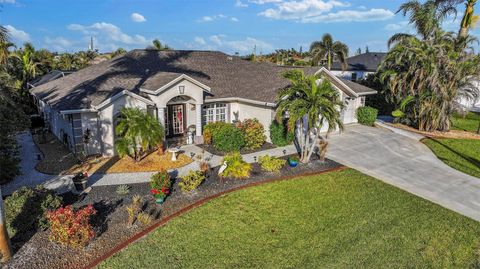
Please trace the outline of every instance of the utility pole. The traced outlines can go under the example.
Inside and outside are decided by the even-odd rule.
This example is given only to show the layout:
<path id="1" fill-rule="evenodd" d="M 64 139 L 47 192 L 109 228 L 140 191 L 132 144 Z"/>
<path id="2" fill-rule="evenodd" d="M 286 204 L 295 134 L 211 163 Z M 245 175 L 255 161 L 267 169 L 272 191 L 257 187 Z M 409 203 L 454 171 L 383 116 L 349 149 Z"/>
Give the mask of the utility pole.
<path id="1" fill-rule="evenodd" d="M 1 191 L 1 186 L 0 188 L 0 248 L 1 262 L 5 262 L 9 261 L 12 255 L 10 240 L 7 230 L 6 226 L 5 213 L 4 207 L 3 198 Z"/>

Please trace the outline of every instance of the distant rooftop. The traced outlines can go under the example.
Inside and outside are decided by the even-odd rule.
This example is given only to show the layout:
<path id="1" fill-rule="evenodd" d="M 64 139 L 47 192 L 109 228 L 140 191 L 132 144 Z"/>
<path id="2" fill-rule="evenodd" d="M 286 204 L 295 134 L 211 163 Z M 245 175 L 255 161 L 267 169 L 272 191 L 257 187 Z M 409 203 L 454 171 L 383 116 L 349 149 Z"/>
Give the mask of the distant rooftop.
<path id="1" fill-rule="evenodd" d="M 368 52 L 370 53 L 365 53 L 350 57 L 346 60 L 348 64 L 347 71 L 364 71 L 375 72 L 385 57 L 387 53 L 377 52 Z M 342 65 L 338 62 L 333 62 L 331 70 L 342 70 Z"/>

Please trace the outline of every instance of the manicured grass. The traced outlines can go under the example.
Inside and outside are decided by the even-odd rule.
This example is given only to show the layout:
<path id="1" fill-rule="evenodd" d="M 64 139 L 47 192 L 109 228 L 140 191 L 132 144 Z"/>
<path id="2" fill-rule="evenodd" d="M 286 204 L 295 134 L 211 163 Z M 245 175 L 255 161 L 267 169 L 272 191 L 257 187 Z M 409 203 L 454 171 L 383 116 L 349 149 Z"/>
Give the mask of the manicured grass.
<path id="1" fill-rule="evenodd" d="M 456 114 L 451 118 L 452 122 L 452 129 L 455 130 L 459 130 L 471 132 L 477 132 L 480 120 L 480 113 L 471 112 L 470 111 L 464 119 L 461 115 Z"/>
<path id="2" fill-rule="evenodd" d="M 479 264 L 480 223 L 474 221 L 351 169 L 347 170 L 264 185 L 239 191 L 214 200 L 175 219 L 101 264 L 100 268 L 298 268 L 399 268 L 403 267 L 416 268 L 468 268 Z"/>
<path id="3" fill-rule="evenodd" d="M 466 139 L 425 139 L 423 141 L 434 153 L 438 158 L 453 168 L 473 176 L 480 177 L 480 140 Z"/>

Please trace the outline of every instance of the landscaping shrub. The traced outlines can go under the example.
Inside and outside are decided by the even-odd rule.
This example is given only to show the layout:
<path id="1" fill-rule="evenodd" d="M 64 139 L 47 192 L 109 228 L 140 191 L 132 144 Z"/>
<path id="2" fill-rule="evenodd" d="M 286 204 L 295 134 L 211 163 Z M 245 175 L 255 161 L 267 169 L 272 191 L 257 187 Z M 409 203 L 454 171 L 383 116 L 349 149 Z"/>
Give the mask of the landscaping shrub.
<path id="1" fill-rule="evenodd" d="M 165 197 L 169 194 L 169 190 L 171 186 L 171 180 L 170 176 L 166 170 L 163 170 L 151 176 L 151 193 L 157 198 Z"/>
<path id="2" fill-rule="evenodd" d="M 227 168 L 222 172 L 221 176 L 226 177 L 228 177 L 240 179 L 248 178 L 252 169 L 251 164 L 246 163 L 239 152 L 235 152 L 229 154 L 224 157 L 223 161 L 227 163 Z"/>
<path id="3" fill-rule="evenodd" d="M 203 131 L 204 143 L 207 144 L 212 144 L 212 141 L 213 135 L 221 129 L 223 128 L 227 128 L 231 127 L 231 124 L 223 122 L 210 122 L 212 123 L 208 123 L 204 126 Z"/>
<path id="4" fill-rule="evenodd" d="M 369 126 L 373 126 L 375 121 L 377 117 L 378 110 L 374 108 L 366 106 L 365 106 L 357 109 L 356 114 L 358 122 L 361 124 Z"/>
<path id="5" fill-rule="evenodd" d="M 260 148 L 264 144 L 266 139 L 265 132 L 263 125 L 256 119 L 246 119 L 242 122 L 238 122 L 237 127 L 244 133 L 245 147 L 248 149 L 255 149 Z"/>
<path id="6" fill-rule="evenodd" d="M 213 145 L 216 149 L 220 151 L 227 152 L 239 151 L 245 144 L 244 135 L 242 131 L 238 129 L 231 125 L 228 127 L 219 129 L 213 133 Z"/>
<path id="7" fill-rule="evenodd" d="M 205 179 L 205 174 L 201 171 L 196 171 L 190 170 L 188 174 L 182 177 L 180 182 L 179 183 L 179 187 L 185 192 L 189 192 L 197 188 Z"/>
<path id="8" fill-rule="evenodd" d="M 277 146 L 284 146 L 288 145 L 292 143 L 294 139 L 294 134 L 293 132 L 289 132 L 287 127 L 282 123 L 278 123 L 277 121 L 273 121 L 271 125 L 270 126 L 270 138 L 273 144 Z"/>
<path id="9" fill-rule="evenodd" d="M 15 192 L 10 196 L 5 199 L 6 224 L 9 235 L 13 237 L 17 234 L 23 233 L 33 229 L 44 228 L 48 228 L 48 223 L 45 217 L 47 211 L 56 209 L 60 207 L 62 203 L 62 199 L 53 192 L 40 186 L 35 188 L 31 188 L 23 187 Z"/>
<path id="10" fill-rule="evenodd" d="M 71 247 L 85 247 L 95 235 L 92 225 L 90 223 L 91 217 L 96 214 L 96 211 L 91 204 L 85 207 L 76 211 L 70 206 L 63 207 L 53 211 L 48 211 L 47 216 L 50 226 L 50 231 L 49 240 Z"/>
<path id="11" fill-rule="evenodd" d="M 267 155 L 259 157 L 259 162 L 258 162 L 263 170 L 265 171 L 272 172 L 279 172 L 280 169 L 285 165 L 286 161 L 286 160 L 274 157 L 268 156 L 270 155 Z"/>
<path id="12" fill-rule="evenodd" d="M 126 207 L 127 215 L 128 213 L 128 218 L 127 222 L 129 225 L 133 225 L 138 216 L 138 215 L 141 211 L 142 207 L 142 200 L 141 196 L 137 195 L 134 195 L 132 198 L 132 203 Z"/>

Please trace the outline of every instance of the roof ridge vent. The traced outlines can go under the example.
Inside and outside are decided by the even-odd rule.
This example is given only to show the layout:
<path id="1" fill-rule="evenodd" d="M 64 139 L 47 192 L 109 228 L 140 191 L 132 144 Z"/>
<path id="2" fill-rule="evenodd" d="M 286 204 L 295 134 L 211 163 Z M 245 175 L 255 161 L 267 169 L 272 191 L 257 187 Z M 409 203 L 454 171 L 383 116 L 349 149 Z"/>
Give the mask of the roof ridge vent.
<path id="1" fill-rule="evenodd" d="M 233 61 L 233 57 L 231 56 L 227 56 L 227 61 Z"/>

